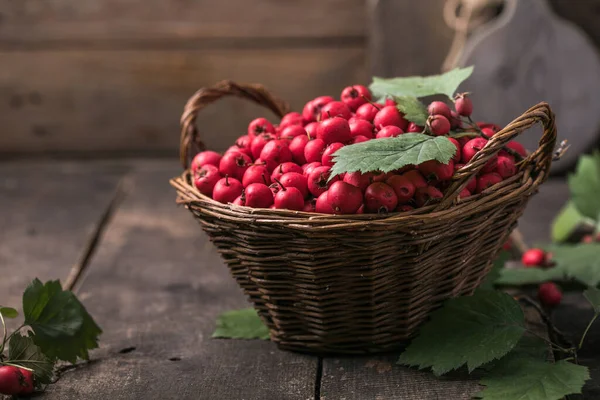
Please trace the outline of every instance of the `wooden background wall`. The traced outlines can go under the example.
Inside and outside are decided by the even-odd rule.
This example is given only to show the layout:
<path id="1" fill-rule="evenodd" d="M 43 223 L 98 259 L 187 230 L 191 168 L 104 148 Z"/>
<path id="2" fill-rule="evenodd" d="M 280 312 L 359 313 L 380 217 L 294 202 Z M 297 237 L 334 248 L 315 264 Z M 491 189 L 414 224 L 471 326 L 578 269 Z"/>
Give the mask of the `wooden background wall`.
<path id="1" fill-rule="evenodd" d="M 298 109 L 307 100 L 321 94 L 337 95 L 349 83 L 368 83 L 372 74 L 393 75 L 437 73 L 453 35 L 442 22 L 441 11 L 444 0 L 240 0 L 221 1 L 205 0 L 0 0 L 0 153 L 3 157 L 27 154 L 108 155 L 155 154 L 174 155 L 178 146 L 178 120 L 185 101 L 198 88 L 226 78 L 239 81 L 263 83 Z M 209 146 L 222 150 L 244 130 L 251 119 L 263 113 L 258 108 L 238 100 L 228 100 L 206 110 L 198 121 Z M 600 29 L 594 27 L 594 18 L 600 10 L 598 1 L 552 0 L 553 5 L 563 16 L 580 21 L 598 42 Z M 387 18 L 408 26 L 406 38 L 386 39 L 377 22 Z M 389 1 L 402 2 L 403 13 L 390 15 L 380 12 Z"/>

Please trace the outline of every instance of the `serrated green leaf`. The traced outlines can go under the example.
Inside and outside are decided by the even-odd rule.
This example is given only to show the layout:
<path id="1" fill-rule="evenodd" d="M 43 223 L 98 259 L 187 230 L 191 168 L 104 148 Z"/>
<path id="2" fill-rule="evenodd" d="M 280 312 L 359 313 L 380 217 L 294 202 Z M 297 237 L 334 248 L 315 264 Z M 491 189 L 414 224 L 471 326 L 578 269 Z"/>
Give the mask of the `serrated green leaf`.
<path id="1" fill-rule="evenodd" d="M 424 126 L 429 116 L 428 111 L 424 104 L 415 97 L 405 96 L 395 97 L 394 99 L 397 104 L 397 108 L 404 114 L 404 118 L 409 121 L 414 123 L 420 126 Z"/>
<path id="2" fill-rule="evenodd" d="M 4 318 L 15 318 L 18 316 L 18 312 L 16 309 L 8 307 L 4 307 L 0 306 L 0 315 L 1 313 Z"/>
<path id="3" fill-rule="evenodd" d="M 473 70 L 473 66 L 463 68 L 457 68 L 443 74 L 423 77 L 421 76 L 415 76 L 395 78 L 384 78 L 374 77 L 370 86 L 370 90 L 376 98 L 409 96 L 419 98 L 438 94 L 442 94 L 452 98 L 460 84 L 472 74 Z"/>
<path id="4" fill-rule="evenodd" d="M 580 213 L 585 216 L 597 221 L 600 214 L 600 201 L 598 201 L 598 194 L 600 191 L 600 152 L 596 152 L 592 155 L 584 155 L 579 158 L 575 173 L 569 176 L 568 182 L 571 194 L 572 201 Z"/>
<path id="5" fill-rule="evenodd" d="M 553 221 L 551 229 L 551 237 L 554 242 L 561 242 L 566 241 L 579 225 L 587 219 L 584 216 L 580 214 L 572 201 L 568 201 L 563 207 Z"/>
<path id="6" fill-rule="evenodd" d="M 401 168 L 407 165 L 417 165 L 430 160 L 436 160 L 446 164 L 454 155 L 456 148 L 448 138 L 442 136 L 434 137 L 419 133 L 406 133 L 396 137 L 376 139 L 343 147 L 333 154 L 334 165 L 331 172 L 330 179 L 340 173 L 360 171 L 364 173 L 377 171 L 388 172 Z"/>
<path id="7" fill-rule="evenodd" d="M 43 354 L 40 348 L 35 345 L 30 332 L 30 336 L 23 336 L 19 333 L 14 333 L 9 342 L 9 353 L 7 362 L 31 369 L 33 370 L 37 383 L 43 384 L 47 384 L 51 383 L 55 363 Z"/>
<path id="8" fill-rule="evenodd" d="M 479 382 L 486 387 L 474 396 L 484 400 L 505 400 L 509 399 L 538 400 L 559 400 L 570 394 L 580 394 L 585 383 L 589 378 L 589 372 L 587 367 L 573 364 L 564 360 L 552 363 L 536 358 L 526 356 L 520 353 L 511 354 L 497 362 L 493 369 Z"/>
<path id="9" fill-rule="evenodd" d="M 500 277 L 500 272 L 505 266 L 506 262 L 510 260 L 510 254 L 508 251 L 502 250 L 498 255 L 494 261 L 492 268 L 484 280 L 479 287 L 481 289 L 493 290 L 495 285 L 495 281 Z"/>
<path id="10" fill-rule="evenodd" d="M 269 339 L 269 331 L 258 315 L 255 309 L 251 308 L 229 311 L 221 314 L 217 320 L 217 326 L 212 337 L 217 338 L 248 339 Z"/>
<path id="11" fill-rule="evenodd" d="M 552 259 L 556 266 L 547 269 L 537 268 L 529 268 L 507 269 L 501 270 L 501 275 L 496 284 L 507 285 L 518 285 L 542 283 L 548 281 L 556 281 L 575 280 L 589 287 L 596 287 L 600 282 L 600 244 L 596 243 L 592 244 L 560 245 L 551 246 L 547 249 L 553 254 Z"/>
<path id="12" fill-rule="evenodd" d="M 59 281 L 51 281 L 43 284 L 36 278 L 27 288 L 23 296 L 23 310 L 25 318 L 25 323 L 31 327 L 35 334 L 33 338 L 35 344 L 40 347 L 44 354 L 51 359 L 58 359 L 74 363 L 78 358 L 85 359 L 89 358 L 88 350 L 98 347 L 98 337 L 102 332 L 83 306 L 71 291 L 63 291 Z"/>
<path id="13" fill-rule="evenodd" d="M 595 288 L 590 288 L 586 289 L 583 293 L 585 297 L 593 307 L 595 312 L 600 314 L 600 290 L 594 287 Z"/>
<path id="14" fill-rule="evenodd" d="M 477 290 L 473 296 L 455 298 L 446 301 L 442 308 L 432 313 L 430 320 L 421 329 L 418 335 L 400 356 L 399 363 L 410 366 L 416 366 L 420 369 L 431 367 L 437 376 L 466 365 L 470 371 L 505 355 L 515 347 L 525 332 L 525 319 L 520 304 L 509 295 L 499 291 Z"/>

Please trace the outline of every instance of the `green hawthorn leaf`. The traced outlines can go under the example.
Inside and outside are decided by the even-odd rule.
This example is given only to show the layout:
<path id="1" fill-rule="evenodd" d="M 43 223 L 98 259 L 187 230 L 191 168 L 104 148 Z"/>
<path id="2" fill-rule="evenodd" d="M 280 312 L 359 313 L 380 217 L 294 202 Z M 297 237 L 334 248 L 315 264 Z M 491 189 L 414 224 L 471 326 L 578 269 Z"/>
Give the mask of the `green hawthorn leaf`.
<path id="1" fill-rule="evenodd" d="M 585 383 L 589 378 L 589 372 L 587 367 L 573 364 L 564 360 L 552 363 L 516 352 L 502 359 L 481 379 L 480 384 L 487 387 L 474 396 L 484 400 L 503 400 L 512 399 L 535 400 L 557 400 L 562 399 L 567 395 L 580 393 Z"/>
<path id="2" fill-rule="evenodd" d="M 351 172 L 360 171 L 364 173 L 378 171 L 387 172 L 401 168 L 407 165 L 417 165 L 427 161 L 434 160 L 447 164 L 456 151 L 456 147 L 444 136 L 433 137 L 419 133 L 407 133 L 395 137 L 378 139 L 346 146 L 335 152 L 333 156 L 334 164 L 330 177 L 331 180 L 335 175 L 345 172 Z"/>
<path id="3" fill-rule="evenodd" d="M 25 318 L 25 324 L 29 325 L 35 334 L 33 338 L 35 344 L 41 348 L 42 352 L 52 360 L 58 359 L 74 363 L 78 358 L 85 359 L 89 357 L 88 350 L 98 347 L 97 338 L 102 332 L 83 306 L 71 291 L 63 291 L 59 281 L 51 281 L 43 284 L 36 278 L 27 288 L 23 296 L 23 311 Z"/>
<path id="4" fill-rule="evenodd" d="M 596 287 L 600 282 L 600 244 L 595 242 L 594 244 L 556 245 L 549 247 L 548 251 L 552 253 L 552 259 L 556 266 L 547 269 L 537 268 L 530 268 L 508 269 L 501 270 L 501 275 L 497 283 L 503 285 L 512 285 L 535 284 L 550 281 L 575 280 L 589 287 Z"/>
<path id="5" fill-rule="evenodd" d="M 499 254 L 494 261 L 493 266 L 491 270 L 487 275 L 484 281 L 480 284 L 479 289 L 486 289 L 490 290 L 494 289 L 495 282 L 500 276 L 500 272 L 505 266 L 506 262 L 510 260 L 510 252 L 502 250 Z"/>
<path id="6" fill-rule="evenodd" d="M 269 331 L 258 315 L 255 309 L 251 308 L 229 311 L 221 314 L 217 320 L 217 326 L 212 337 L 217 338 L 248 339 L 269 339 Z"/>
<path id="7" fill-rule="evenodd" d="M 596 313 L 600 313 L 600 291 L 596 288 L 587 288 L 583 293 L 585 297 L 593 307 Z"/>
<path id="8" fill-rule="evenodd" d="M 43 354 L 40 348 L 35 345 L 30 332 L 30 336 L 23 336 L 19 333 L 13 334 L 9 342 L 9 352 L 7 362 L 21 366 L 33 370 L 37 382 L 41 384 L 47 384 L 51 383 L 55 363 Z"/>
<path id="9" fill-rule="evenodd" d="M 575 205 L 572 201 L 568 201 L 563 207 L 553 221 L 551 231 L 551 237 L 554 242 L 561 242 L 566 241 L 579 225 L 587 219 L 584 216 L 580 214 Z"/>
<path id="10" fill-rule="evenodd" d="M 373 77 L 373 81 L 370 86 L 370 90 L 376 98 L 409 96 L 419 98 L 438 94 L 442 94 L 452 98 L 460 84 L 472 74 L 473 70 L 473 66 L 463 68 L 456 68 L 443 74 L 423 77 L 421 76 L 415 76 L 385 79 L 385 78 Z"/>
<path id="11" fill-rule="evenodd" d="M 428 111 L 424 104 L 415 97 L 406 96 L 394 97 L 397 104 L 397 108 L 404 114 L 404 118 L 409 121 L 414 123 L 420 126 L 424 126 L 429 116 Z"/>
<path id="12" fill-rule="evenodd" d="M 16 309 L 8 307 L 4 307 L 0 306 L 0 315 L 1 313 L 4 318 L 15 318 L 18 316 L 18 312 Z"/>
<path id="13" fill-rule="evenodd" d="M 597 221 L 600 211 L 600 203 L 597 195 L 600 191 L 600 152 L 596 152 L 592 155 L 584 155 L 579 158 L 575 173 L 569 176 L 568 182 L 573 203 L 577 209 L 582 215 Z"/>
<path id="14" fill-rule="evenodd" d="M 420 369 L 431 367 L 437 376 L 466 365 L 470 371 L 505 355 L 515 347 L 525 332 L 525 319 L 521 308 L 517 301 L 504 292 L 488 290 L 477 290 L 473 296 L 455 298 L 446 301 L 442 308 L 432 313 L 430 320 L 421 329 L 418 335 L 400 356 L 399 363 L 410 366 L 416 366 Z"/>

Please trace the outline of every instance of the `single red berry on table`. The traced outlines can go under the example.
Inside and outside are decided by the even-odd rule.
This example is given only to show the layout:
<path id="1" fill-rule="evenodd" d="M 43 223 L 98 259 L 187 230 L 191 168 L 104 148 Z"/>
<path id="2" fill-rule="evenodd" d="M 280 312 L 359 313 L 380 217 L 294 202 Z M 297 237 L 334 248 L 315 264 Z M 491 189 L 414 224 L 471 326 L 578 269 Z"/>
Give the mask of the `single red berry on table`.
<path id="1" fill-rule="evenodd" d="M 327 119 L 337 117 L 342 118 L 348 121 L 352 116 L 352 112 L 348 106 L 342 102 L 338 101 L 332 101 L 324 106 L 321 110 L 320 117 L 320 121 L 324 121 Z"/>
<path id="2" fill-rule="evenodd" d="M 364 198 L 365 204 L 365 211 L 372 213 L 385 213 L 394 211 L 396 209 L 398 202 L 397 196 L 393 188 L 387 184 L 382 182 L 374 182 L 367 187 Z"/>
<path id="3" fill-rule="evenodd" d="M 317 130 L 317 139 L 322 140 L 325 144 L 329 144 L 337 142 L 344 143 L 348 142 L 352 137 L 351 130 L 348 121 L 343 118 L 337 116 L 321 122 Z"/>
<path id="4" fill-rule="evenodd" d="M 314 139 L 305 144 L 304 155 L 307 163 L 317 162 L 321 162 L 323 153 L 327 145 L 323 140 L 319 139 Z"/>
<path id="5" fill-rule="evenodd" d="M 398 136 L 404 133 L 404 131 L 400 128 L 396 126 L 392 125 L 384 127 L 375 135 L 377 139 L 381 138 L 394 137 Z"/>
<path id="6" fill-rule="evenodd" d="M 398 127 L 404 131 L 408 128 L 408 121 L 406 120 L 395 106 L 386 106 L 381 109 L 375 116 L 373 122 L 376 129 L 380 129 L 384 127 L 392 125 Z"/>
<path id="7" fill-rule="evenodd" d="M 310 101 L 304 106 L 302 114 L 303 119 L 306 123 L 316 121 L 318 116 L 320 116 L 321 110 L 324 106 L 330 102 L 335 101 L 334 97 L 328 96 L 320 96 Z"/>
<path id="8" fill-rule="evenodd" d="M 21 382 L 21 390 L 19 394 L 24 395 L 33 393 L 35 387 L 34 386 L 34 377 L 33 372 L 22 368 L 20 368 L 20 370 L 23 376 L 23 380 Z"/>
<path id="9" fill-rule="evenodd" d="M 322 165 L 331 167 L 334 165 L 333 158 L 333 154 L 343 147 L 345 147 L 343 143 L 336 142 L 338 143 L 333 143 L 326 147 L 326 148 L 323 153 L 321 161 Z"/>
<path id="10" fill-rule="evenodd" d="M 414 184 L 407 177 L 400 175 L 394 175 L 387 178 L 386 183 L 392 188 L 396 194 L 399 203 L 405 203 L 411 200 L 415 194 L 416 188 Z"/>
<path id="11" fill-rule="evenodd" d="M 549 307 L 554 307 L 558 306 L 561 302 L 562 298 L 562 292 L 556 284 L 552 282 L 547 282 L 540 285 L 538 289 L 538 297 L 540 301 L 544 306 Z"/>
<path id="12" fill-rule="evenodd" d="M 380 110 L 375 105 L 368 103 L 360 106 L 356 111 L 356 118 L 359 118 L 365 120 L 369 122 L 372 122 L 376 115 Z"/>
<path id="13" fill-rule="evenodd" d="M 228 175 L 241 181 L 245 172 L 249 167 L 253 163 L 251 159 L 248 155 L 241 153 L 232 152 L 224 155 L 221 160 L 219 164 L 219 170 L 222 176 Z"/>
<path id="14" fill-rule="evenodd" d="M 207 196 L 212 196 L 213 190 L 217 182 L 221 179 L 221 175 L 218 168 L 216 166 L 209 164 L 203 166 L 194 173 L 193 178 L 194 184 L 198 191 L 203 194 Z"/>
<path id="15" fill-rule="evenodd" d="M 9 366 L 0 366 L 0 394 L 9 395 L 15 395 L 20 394 L 23 389 L 23 385 L 25 378 L 23 374 L 23 370 L 17 367 Z"/>
<path id="16" fill-rule="evenodd" d="M 330 176 L 330 172 L 331 168 L 326 166 L 322 166 L 314 169 L 308 176 L 308 188 L 312 195 L 316 197 L 320 196 L 324 192 L 329 189 L 329 186 L 334 182 L 339 180 L 338 176 L 332 178 L 331 182 L 327 182 Z"/>
<path id="17" fill-rule="evenodd" d="M 273 125 L 265 118 L 258 118 L 252 121 L 251 121 L 248 127 L 247 133 L 250 138 L 264 133 L 275 134 L 275 129 Z"/>
<path id="18" fill-rule="evenodd" d="M 546 265 L 547 261 L 547 256 L 545 251 L 541 249 L 537 248 L 532 248 L 523 253 L 521 260 L 522 264 L 526 267 L 541 267 Z"/>
<path id="19" fill-rule="evenodd" d="M 242 183 L 238 180 L 228 176 L 223 177 L 216 184 L 213 190 L 213 199 L 217 201 L 222 203 L 226 203 L 233 202 L 236 198 L 242 194 L 243 188 Z"/>
<path id="20" fill-rule="evenodd" d="M 249 207 L 260 208 L 268 208 L 272 205 L 274 200 L 273 195 L 271 191 L 268 186 L 262 183 L 253 183 L 248 186 L 244 189 L 245 199 L 245 205 Z"/>
<path id="21" fill-rule="evenodd" d="M 245 172 L 242 179 L 242 183 L 244 188 L 253 183 L 262 183 L 268 186 L 271 184 L 271 175 L 267 169 L 264 165 L 251 165 Z"/>
<path id="22" fill-rule="evenodd" d="M 360 189 L 348 183 L 341 181 L 335 181 L 330 187 L 327 192 L 328 194 L 327 200 L 336 214 L 354 214 L 359 209 L 363 202 L 363 195 Z"/>
<path id="23" fill-rule="evenodd" d="M 469 98 L 467 93 L 459 93 L 455 98 L 455 108 L 458 114 L 462 116 L 468 117 L 472 114 L 473 108 L 472 100 Z"/>
<path id="24" fill-rule="evenodd" d="M 341 94 L 341 101 L 347 105 L 352 111 L 356 111 L 360 106 L 366 103 L 371 100 L 371 94 L 368 88 L 362 85 L 352 85 L 354 86 L 349 86 L 344 89 Z"/>
<path id="25" fill-rule="evenodd" d="M 429 114 L 432 115 L 439 115 L 444 116 L 448 121 L 451 117 L 451 111 L 448 105 L 445 103 L 441 101 L 433 101 L 433 102 L 429 104 L 428 109 Z"/>
<path id="26" fill-rule="evenodd" d="M 204 151 L 197 154 L 193 159 L 191 163 L 191 169 L 193 173 L 200 168 L 205 165 L 213 165 L 217 167 L 219 166 L 219 163 L 222 157 L 219 153 L 212 151 Z"/>
<path id="27" fill-rule="evenodd" d="M 445 116 L 441 115 L 431 115 L 427 120 L 427 125 L 431 133 L 436 136 L 442 136 L 448 134 L 450 131 L 450 122 Z"/>

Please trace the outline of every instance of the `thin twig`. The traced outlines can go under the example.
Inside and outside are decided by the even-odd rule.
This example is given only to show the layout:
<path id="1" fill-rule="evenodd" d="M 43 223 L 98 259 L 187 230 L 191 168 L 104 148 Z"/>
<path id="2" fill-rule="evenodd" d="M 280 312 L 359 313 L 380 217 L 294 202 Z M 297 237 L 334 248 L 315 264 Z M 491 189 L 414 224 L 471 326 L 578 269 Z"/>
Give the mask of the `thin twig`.
<path id="1" fill-rule="evenodd" d="M 525 303 L 533 307 L 538 313 L 541 316 L 542 320 L 552 332 L 560 341 L 563 345 L 570 348 L 574 348 L 574 344 L 553 324 L 551 318 L 547 314 L 541 307 L 541 306 L 530 297 L 526 295 L 519 295 L 514 298 Z"/>

